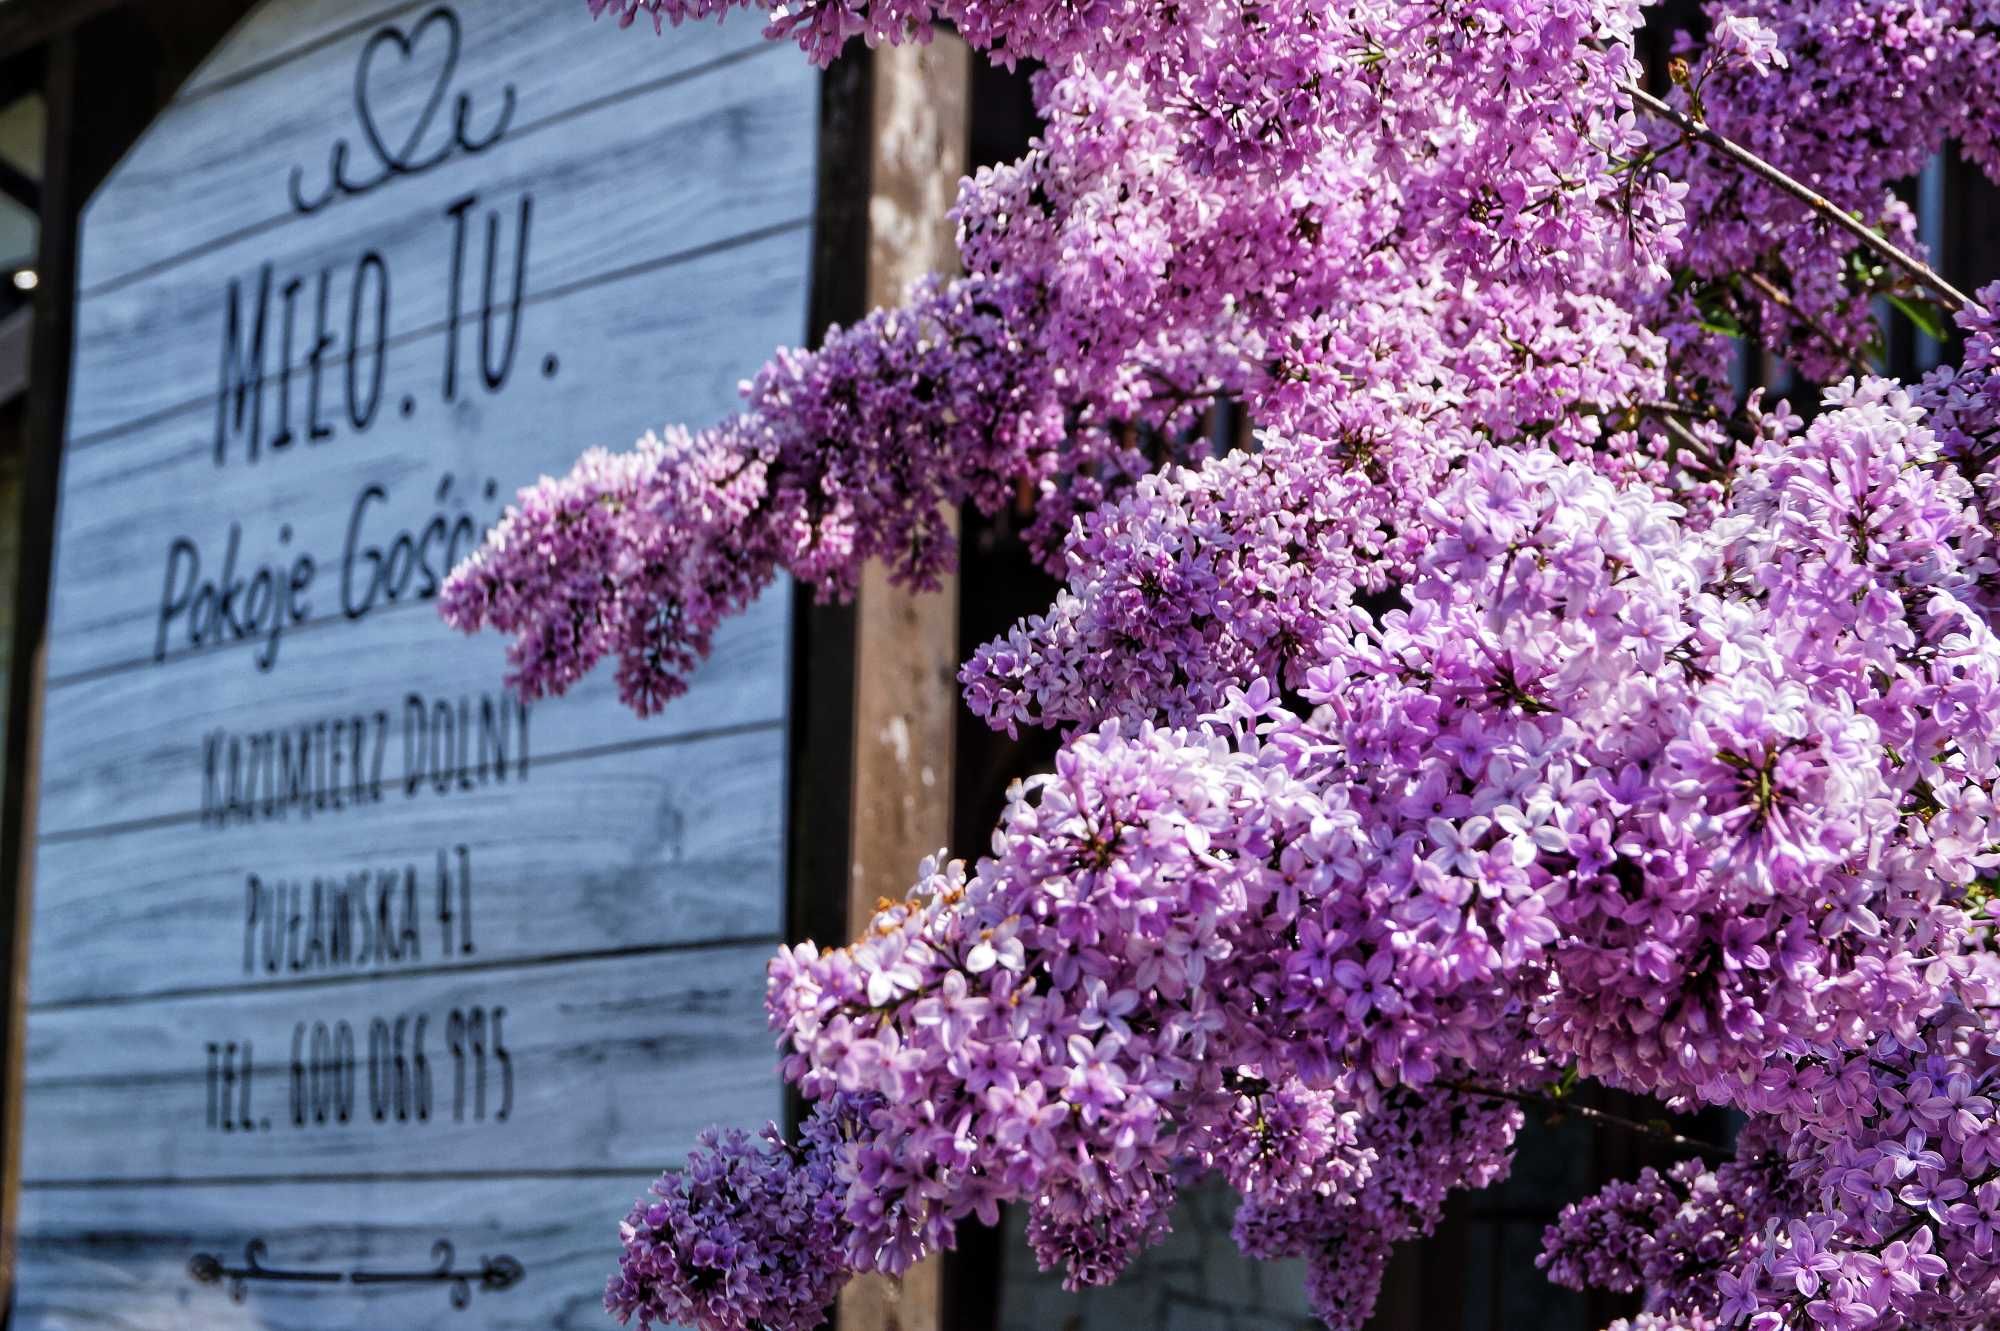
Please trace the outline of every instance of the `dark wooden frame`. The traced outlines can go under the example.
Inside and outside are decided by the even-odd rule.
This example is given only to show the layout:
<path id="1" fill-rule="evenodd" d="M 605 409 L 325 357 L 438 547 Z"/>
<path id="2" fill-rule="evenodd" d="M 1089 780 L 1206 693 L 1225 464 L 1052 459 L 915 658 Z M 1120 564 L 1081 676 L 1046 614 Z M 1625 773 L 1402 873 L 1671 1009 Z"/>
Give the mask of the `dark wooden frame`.
<path id="1" fill-rule="evenodd" d="M 821 603 L 809 588 L 793 587 L 788 834 L 787 935 L 793 939 L 845 939 L 848 924 L 846 908 L 852 838 L 856 615 L 853 604 Z M 874 139 L 870 111 L 874 88 L 872 52 L 857 49 L 839 58 L 821 77 L 818 199 L 814 227 L 808 336 L 817 347 L 831 326 L 850 323 L 867 313 L 866 253 Z"/>
<path id="2" fill-rule="evenodd" d="M 14 602 L 14 646 L 7 682 L 7 726 L 4 758 L 0 758 L 0 856 L 0 940 L 4 940 L 9 982 L 0 991 L 0 1031 L 4 1031 L 6 1061 L 0 1076 L 0 1292 L 10 1321 L 20 1161 L 20 1082 L 24 1056 L 26 977 L 32 874 L 35 773 L 38 763 L 42 670 L 60 453 L 68 395 L 69 347 L 75 290 L 75 233 L 79 202 L 69 141 L 75 110 L 78 58 L 76 37 L 66 34 L 50 42 L 43 82 L 47 121 L 38 267 L 19 518 L 20 533 Z"/>
<path id="3" fill-rule="evenodd" d="M 23 1044 L 28 926 L 31 913 L 35 798 L 45 639 L 57 493 L 70 388 L 78 219 L 89 194 L 166 100 L 162 79 L 172 72 L 144 20 L 101 4 L 68 8 L 65 24 L 49 30 L 39 58 L 46 117 L 33 333 L 23 443 L 19 554 L 14 588 L 13 650 L 7 684 L 8 727 L 0 771 L 0 951 L 8 960 L 8 983 L 0 988 L 0 1032 L 4 1032 L 5 1064 L 0 1066 L 0 1308 L 11 1312 L 14 1218 L 20 1169 L 19 1091 Z M 19 25 L 56 7 L 32 3 L 0 23 L 0 54 L 19 60 L 18 42 L 33 29 Z"/>

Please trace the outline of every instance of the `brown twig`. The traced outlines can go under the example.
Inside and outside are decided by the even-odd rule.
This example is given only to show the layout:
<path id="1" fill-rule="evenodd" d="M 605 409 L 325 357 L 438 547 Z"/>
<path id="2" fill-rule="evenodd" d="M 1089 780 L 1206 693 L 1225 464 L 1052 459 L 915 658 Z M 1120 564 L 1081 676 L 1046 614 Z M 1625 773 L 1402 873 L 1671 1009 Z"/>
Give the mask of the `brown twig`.
<path id="1" fill-rule="evenodd" d="M 1722 460 L 1711 451 L 1705 443 L 1677 418 L 1671 415 L 1661 415 L 1656 417 L 1664 430 L 1681 450 L 1693 453 L 1697 460 L 1703 464 L 1712 475 L 1719 475 L 1723 469 Z"/>
<path id="2" fill-rule="evenodd" d="M 1646 1123 L 1568 1100 L 1537 1093 L 1512 1091 L 1457 1082 L 1438 1082 L 1441 1087 L 1464 1095 L 1511 1102 L 1560 1114 L 1573 1113 L 1586 1120 L 1620 1128 L 1717 1161 L 1725 1161 L 1735 1158 L 1733 1152 L 1719 1145 L 1688 1137 L 1660 1124 Z"/>
<path id="3" fill-rule="evenodd" d="M 1739 423 L 1732 415 L 1713 408 L 1657 399 L 1643 399 L 1632 404 L 1635 409 L 1645 414 L 1674 417 L 1679 419 L 1718 424 L 1726 426 Z"/>
<path id="4" fill-rule="evenodd" d="M 1799 307 L 1792 297 L 1761 274 L 1754 271 L 1746 271 L 1741 276 L 1764 297 L 1803 323 L 1830 348 L 1841 354 L 1857 377 L 1866 377 L 1870 372 L 1869 367 L 1846 347 L 1821 323 Z"/>

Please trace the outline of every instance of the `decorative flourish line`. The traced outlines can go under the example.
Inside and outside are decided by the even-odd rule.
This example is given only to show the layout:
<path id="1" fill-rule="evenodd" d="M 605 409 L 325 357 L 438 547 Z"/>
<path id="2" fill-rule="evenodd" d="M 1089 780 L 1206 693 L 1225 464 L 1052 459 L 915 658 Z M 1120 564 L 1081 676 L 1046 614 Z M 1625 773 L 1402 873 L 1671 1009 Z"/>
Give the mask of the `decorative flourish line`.
<path id="1" fill-rule="evenodd" d="M 441 1238 L 432 1245 L 433 1268 L 415 1271 L 378 1271 L 326 1272 L 268 1267 L 262 1264 L 269 1250 L 264 1239 L 255 1237 L 245 1245 L 245 1265 L 231 1268 L 213 1254 L 199 1253 L 189 1260 L 189 1274 L 197 1283 L 223 1286 L 233 1302 L 244 1303 L 250 1282 L 375 1285 L 442 1284 L 448 1286 L 452 1308 L 462 1311 L 470 1305 L 474 1285 L 486 1292 L 502 1292 L 521 1282 L 526 1273 L 522 1263 L 510 1256 L 482 1257 L 476 1269 L 456 1269 L 454 1244 Z"/>
<path id="2" fill-rule="evenodd" d="M 199 1253 L 189 1260 L 189 1273 L 197 1283 L 225 1285 L 232 1301 L 241 1303 L 246 1299 L 248 1283 L 254 1281 L 326 1284 L 338 1283 L 345 1278 L 338 1272 L 317 1272 L 264 1267 L 262 1262 L 268 1251 L 264 1239 L 254 1237 L 245 1246 L 245 1266 L 238 1268 L 229 1267 L 213 1254 Z"/>
<path id="3" fill-rule="evenodd" d="M 493 1292 L 503 1291 L 518 1283 L 525 1273 L 521 1263 L 509 1256 L 483 1258 L 478 1270 L 464 1271 L 454 1270 L 455 1250 L 448 1240 L 440 1239 L 432 1247 L 433 1270 L 412 1272 L 353 1272 L 350 1278 L 357 1285 L 437 1283 L 450 1284 L 450 1300 L 455 1309 L 464 1310 L 470 1303 L 472 1282 L 476 1280 L 482 1290 Z"/>

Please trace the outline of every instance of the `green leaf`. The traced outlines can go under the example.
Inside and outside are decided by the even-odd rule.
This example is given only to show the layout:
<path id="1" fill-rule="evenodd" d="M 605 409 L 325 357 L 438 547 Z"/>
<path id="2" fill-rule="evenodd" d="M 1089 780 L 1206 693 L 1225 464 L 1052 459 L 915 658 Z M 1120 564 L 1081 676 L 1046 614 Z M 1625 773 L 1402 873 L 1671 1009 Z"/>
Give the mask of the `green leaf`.
<path id="1" fill-rule="evenodd" d="M 1700 325 L 1704 330 L 1739 339 L 1746 335 L 1743 326 L 1733 311 L 1720 300 L 1704 299 L 1697 302 L 1700 315 Z"/>
<path id="2" fill-rule="evenodd" d="M 1948 319 L 1942 308 L 1934 302 L 1890 293 L 1883 293 L 1890 305 L 1904 315 L 1922 332 L 1934 341 L 1943 342 L 1949 340 L 1950 328 Z"/>
<path id="3" fill-rule="evenodd" d="M 1710 283 L 1697 287 L 1691 292 L 1699 315 L 1699 326 L 1705 331 L 1739 339 L 1746 337 L 1745 330 L 1728 303 L 1725 290 L 1717 284 Z"/>

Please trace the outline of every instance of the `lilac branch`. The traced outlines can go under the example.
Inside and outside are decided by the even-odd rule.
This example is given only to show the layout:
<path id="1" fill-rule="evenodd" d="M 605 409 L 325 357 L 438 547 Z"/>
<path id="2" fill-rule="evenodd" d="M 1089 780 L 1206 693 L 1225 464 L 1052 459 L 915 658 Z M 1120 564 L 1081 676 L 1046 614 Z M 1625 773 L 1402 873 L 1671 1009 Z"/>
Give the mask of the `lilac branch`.
<path id="1" fill-rule="evenodd" d="M 1438 1082 L 1439 1087 L 1467 1096 L 1507 1101 L 1557 1114 L 1573 1113 L 1588 1121 L 1606 1126 L 1613 1126 L 1714 1160 L 1725 1161 L 1733 1159 L 1733 1152 L 1719 1145 L 1686 1136 L 1660 1124 L 1644 1122 L 1561 1098 L 1540 1093 L 1512 1091 L 1459 1082 Z"/>
<path id="2" fill-rule="evenodd" d="M 1977 307 L 1975 302 L 1931 267 L 1803 183 L 1708 126 L 1640 88 L 1628 85 L 1625 90 L 1640 108 L 1678 127 L 1683 133 L 1710 146 L 1767 183 L 1788 194 L 1848 232 L 1935 293 L 1954 313 Z"/>
<path id="3" fill-rule="evenodd" d="M 1753 271 L 1747 271 L 1741 275 L 1760 294 L 1801 322 L 1832 350 L 1841 354 L 1858 377 L 1866 375 L 1870 370 L 1862 360 L 1840 342 L 1824 325 L 1799 306 L 1787 293 L 1761 274 Z"/>

